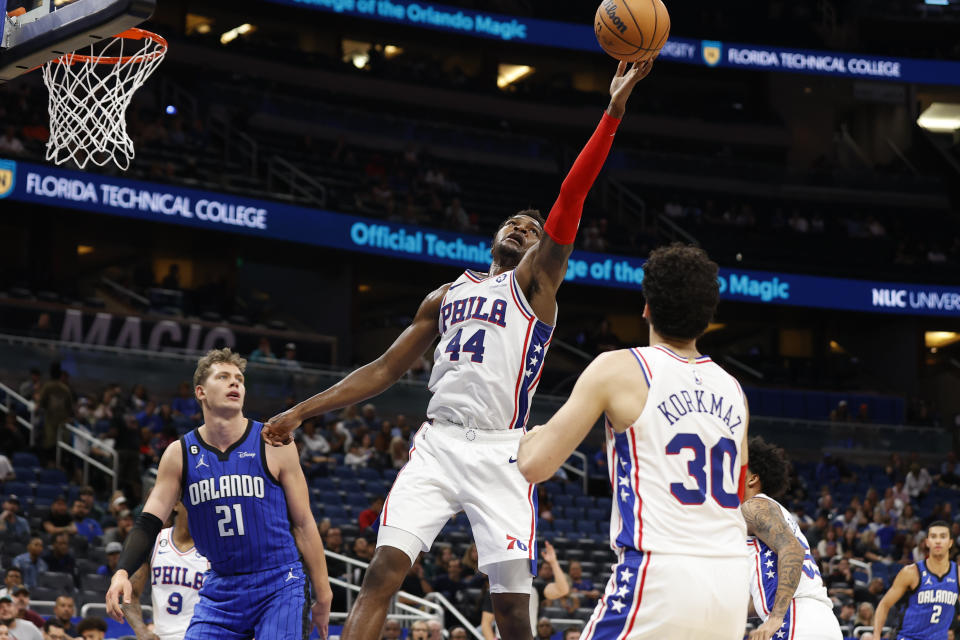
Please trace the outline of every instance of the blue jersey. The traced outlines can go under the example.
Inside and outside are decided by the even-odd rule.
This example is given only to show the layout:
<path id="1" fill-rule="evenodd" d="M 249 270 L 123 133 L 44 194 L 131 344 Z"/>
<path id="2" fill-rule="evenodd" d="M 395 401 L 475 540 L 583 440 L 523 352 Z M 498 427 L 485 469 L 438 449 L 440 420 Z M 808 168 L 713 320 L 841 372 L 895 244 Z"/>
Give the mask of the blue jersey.
<path id="1" fill-rule="evenodd" d="M 223 453 L 205 442 L 196 428 L 180 439 L 183 450 L 182 499 L 188 511 L 190 532 L 197 549 L 210 563 L 212 570 L 221 575 L 247 574 L 293 564 L 300 557 L 293 537 L 284 490 L 267 468 L 264 443 L 261 438 L 262 423 L 247 420 L 247 428 L 239 440 Z"/>
<path id="2" fill-rule="evenodd" d="M 900 632 L 897 636 L 898 640 L 947 640 L 948 631 L 954 619 L 958 593 L 958 576 L 956 562 L 951 562 L 945 575 L 938 576 L 928 569 L 925 560 L 917 563 L 920 579 L 918 586 L 911 594 L 903 619 Z"/>

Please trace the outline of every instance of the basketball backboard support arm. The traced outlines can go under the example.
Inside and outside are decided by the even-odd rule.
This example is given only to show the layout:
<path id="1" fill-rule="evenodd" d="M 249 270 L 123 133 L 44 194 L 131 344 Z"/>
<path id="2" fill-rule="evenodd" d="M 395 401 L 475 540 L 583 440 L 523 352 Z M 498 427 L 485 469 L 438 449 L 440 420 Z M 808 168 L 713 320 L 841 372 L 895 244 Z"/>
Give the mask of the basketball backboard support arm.
<path id="1" fill-rule="evenodd" d="M 21 16 L 0 16 L 0 84 L 10 80 L 52 60 L 102 39 L 109 38 L 147 20 L 152 16 L 156 6 L 156 0 L 78 0 L 51 11 L 53 0 L 45 0 L 42 6 Z"/>

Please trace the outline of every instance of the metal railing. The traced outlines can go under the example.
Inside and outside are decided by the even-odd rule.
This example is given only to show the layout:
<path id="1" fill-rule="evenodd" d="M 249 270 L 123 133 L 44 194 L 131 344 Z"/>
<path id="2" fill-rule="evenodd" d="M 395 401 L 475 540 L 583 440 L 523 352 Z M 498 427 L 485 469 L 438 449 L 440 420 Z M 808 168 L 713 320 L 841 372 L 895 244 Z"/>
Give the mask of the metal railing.
<path id="1" fill-rule="evenodd" d="M 580 451 L 574 451 L 571 455 L 561 466 L 561 468 L 574 474 L 580 477 L 584 494 L 587 495 L 588 491 L 588 485 L 589 463 L 587 456 Z M 574 459 L 579 460 L 582 465 L 582 470 L 575 467 L 570 461 Z"/>
<path id="2" fill-rule="evenodd" d="M 34 426 L 36 414 L 36 404 L 31 400 L 25 398 L 11 388 L 1 383 L 0 384 L 0 390 L 5 394 L 6 402 L 0 408 L 7 414 L 14 410 L 13 402 L 25 407 L 29 413 L 29 422 L 17 413 L 16 416 L 17 423 L 27 429 L 29 433 L 29 443 L 31 447 L 35 444 L 36 436 L 36 431 Z"/>
<path id="3" fill-rule="evenodd" d="M 105 619 L 106 615 L 106 605 L 98 603 L 87 603 L 81 607 L 80 613 L 81 617 L 85 618 L 89 616 L 91 611 L 95 612 Z M 141 607 L 145 618 L 153 618 L 153 610 L 151 605 L 141 604 Z M 55 604 L 51 602 L 50 605 Z M 33 603 L 31 602 L 31 607 Z"/>
<path id="4" fill-rule="evenodd" d="M 121 296 L 145 308 L 150 306 L 150 300 L 128 288 L 127 288 L 112 280 L 104 276 L 100 278 L 102 283 L 116 294 Z"/>
<path id="5" fill-rule="evenodd" d="M 254 139 L 231 125 L 223 113 L 211 113 L 209 120 L 209 131 L 215 136 L 219 137 L 223 141 L 224 157 L 225 161 L 229 161 L 238 156 L 243 159 L 249 170 L 249 174 L 254 177 L 258 175 L 258 165 L 259 145 Z"/>
<path id="6" fill-rule="evenodd" d="M 267 187 L 270 192 L 280 192 L 280 185 L 286 185 L 291 195 L 302 198 L 319 207 L 326 207 L 327 199 L 327 187 L 282 157 L 274 155 L 270 159 L 267 166 Z"/>
<path id="7" fill-rule="evenodd" d="M 90 465 L 95 467 L 111 477 L 112 491 L 116 491 L 118 487 L 119 459 L 116 451 L 108 444 L 75 425 L 63 424 L 58 431 L 56 458 L 57 466 L 61 467 L 62 450 L 74 455 L 83 461 L 83 484 L 88 486 Z M 93 446 L 109 455 L 112 460 L 112 466 L 109 467 L 87 453 Z M 72 444 L 67 442 L 64 438 L 65 433 L 73 434 Z M 83 442 L 86 451 L 77 448 L 78 439 Z"/>

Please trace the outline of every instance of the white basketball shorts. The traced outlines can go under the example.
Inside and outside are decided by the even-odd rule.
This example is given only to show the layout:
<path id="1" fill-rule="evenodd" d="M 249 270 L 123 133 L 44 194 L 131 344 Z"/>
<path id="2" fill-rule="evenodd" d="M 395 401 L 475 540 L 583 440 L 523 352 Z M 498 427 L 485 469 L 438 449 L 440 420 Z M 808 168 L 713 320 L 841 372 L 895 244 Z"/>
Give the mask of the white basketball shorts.
<path id="1" fill-rule="evenodd" d="M 781 630 L 784 634 L 781 640 L 842 640 L 843 636 L 839 623 L 830 605 L 814 598 L 804 597 L 793 599 L 784 620 Z M 779 631 L 773 637 L 779 638 Z"/>
<path id="2" fill-rule="evenodd" d="M 423 424 L 412 440 L 409 461 L 399 473 L 382 509 L 380 525 L 398 528 L 414 535 L 423 543 L 423 550 L 427 551 L 447 521 L 462 510 L 468 517 L 478 551 L 480 567 L 509 560 L 525 559 L 531 561 L 531 574 L 536 575 L 536 527 L 537 501 L 536 488 L 522 477 L 516 462 L 519 443 L 523 430 L 477 430 L 435 421 Z"/>
<path id="3" fill-rule="evenodd" d="M 744 635 L 749 595 L 750 561 L 746 558 L 719 558 L 627 551 L 616 565 L 605 590 L 581 636 L 581 640 L 740 640 Z"/>

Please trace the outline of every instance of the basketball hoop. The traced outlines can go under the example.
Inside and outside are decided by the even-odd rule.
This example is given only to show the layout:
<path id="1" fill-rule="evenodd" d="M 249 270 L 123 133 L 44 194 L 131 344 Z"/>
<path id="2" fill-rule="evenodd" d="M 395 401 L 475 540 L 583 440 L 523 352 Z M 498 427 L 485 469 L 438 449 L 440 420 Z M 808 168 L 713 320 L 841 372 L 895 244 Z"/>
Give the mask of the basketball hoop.
<path id="1" fill-rule="evenodd" d="M 134 145 L 126 130 L 126 111 L 133 96 L 164 58 L 167 51 L 167 41 L 159 35 L 137 28 L 131 28 L 111 38 L 95 43 L 85 50 L 67 54 L 43 65 L 43 79 L 49 91 L 50 137 L 47 144 L 46 159 L 60 165 L 72 159 L 81 169 L 89 162 L 102 167 L 112 160 L 121 170 L 126 170 L 135 156 Z"/>

